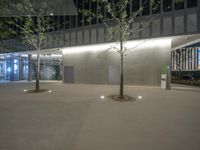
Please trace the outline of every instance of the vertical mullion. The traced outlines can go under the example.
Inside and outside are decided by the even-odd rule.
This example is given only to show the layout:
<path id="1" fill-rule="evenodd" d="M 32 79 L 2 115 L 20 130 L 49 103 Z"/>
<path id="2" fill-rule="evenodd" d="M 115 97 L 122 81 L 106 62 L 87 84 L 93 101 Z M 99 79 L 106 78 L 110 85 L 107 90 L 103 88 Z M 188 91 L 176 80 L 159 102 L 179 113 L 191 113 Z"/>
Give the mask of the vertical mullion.
<path id="1" fill-rule="evenodd" d="M 174 67 L 173 62 L 173 51 L 171 51 L 171 68 L 173 71 L 173 65 Z"/>
<path id="2" fill-rule="evenodd" d="M 163 11 L 164 13 L 163 8 L 163 0 L 160 0 L 160 12 L 161 10 L 160 15 L 160 33 L 162 37 L 163 34 Z"/>
<path id="3" fill-rule="evenodd" d="M 172 34 L 176 33 L 175 32 L 175 0 L 172 0 L 172 11 L 171 9 L 172 15 Z"/>
<path id="4" fill-rule="evenodd" d="M 184 32 L 186 35 L 187 31 L 187 0 L 184 0 Z"/>

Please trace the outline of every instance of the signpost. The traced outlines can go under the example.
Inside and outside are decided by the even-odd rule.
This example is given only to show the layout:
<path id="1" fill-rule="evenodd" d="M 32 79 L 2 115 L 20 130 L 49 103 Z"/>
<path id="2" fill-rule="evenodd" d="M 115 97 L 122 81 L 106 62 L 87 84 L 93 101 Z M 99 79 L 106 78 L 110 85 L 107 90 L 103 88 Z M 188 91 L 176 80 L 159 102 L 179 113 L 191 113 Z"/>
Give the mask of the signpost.
<path id="1" fill-rule="evenodd" d="M 200 71 L 200 48 L 197 49 L 198 55 L 198 68 Z"/>
<path id="2" fill-rule="evenodd" d="M 170 66 L 169 66 L 165 64 L 165 65 L 162 66 L 161 71 L 161 88 L 166 90 L 166 89 L 170 90 L 171 88 L 171 75 Z"/>

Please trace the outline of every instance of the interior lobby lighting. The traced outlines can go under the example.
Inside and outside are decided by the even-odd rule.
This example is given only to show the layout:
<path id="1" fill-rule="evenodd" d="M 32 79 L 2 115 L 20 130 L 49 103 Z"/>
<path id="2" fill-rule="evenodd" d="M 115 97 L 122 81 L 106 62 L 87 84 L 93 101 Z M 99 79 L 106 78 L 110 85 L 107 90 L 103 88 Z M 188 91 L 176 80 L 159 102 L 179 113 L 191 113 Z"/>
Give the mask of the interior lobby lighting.
<path id="1" fill-rule="evenodd" d="M 28 57 L 28 54 L 21 54 L 22 57 Z"/>
<path id="2" fill-rule="evenodd" d="M 51 57 L 62 57 L 62 55 L 60 54 L 52 54 Z"/>
<path id="3" fill-rule="evenodd" d="M 142 99 L 142 96 L 138 96 L 138 99 Z"/>
<path id="4" fill-rule="evenodd" d="M 24 89 L 24 92 L 27 92 L 27 89 Z"/>

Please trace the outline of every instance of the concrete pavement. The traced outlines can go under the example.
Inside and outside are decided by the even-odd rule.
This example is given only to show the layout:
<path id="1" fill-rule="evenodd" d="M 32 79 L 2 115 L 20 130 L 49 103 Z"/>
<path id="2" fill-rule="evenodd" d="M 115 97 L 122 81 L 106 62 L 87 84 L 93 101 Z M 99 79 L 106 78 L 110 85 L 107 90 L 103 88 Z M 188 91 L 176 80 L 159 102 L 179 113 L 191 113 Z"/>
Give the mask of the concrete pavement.
<path id="1" fill-rule="evenodd" d="M 51 94 L 49 92 L 33 94 L 23 92 L 24 89 L 32 89 L 35 83 L 6 83 L 0 84 L 0 150 L 158 150 L 200 150 L 200 122 L 199 118 L 200 108 L 200 89 L 188 86 L 184 87 L 175 84 L 171 91 L 165 91 L 157 87 L 125 86 L 125 93 L 134 97 L 142 96 L 142 99 L 130 102 L 120 102 L 108 99 L 107 96 L 118 92 L 118 86 L 73 84 L 62 84 L 61 82 L 45 83 L 41 83 L 41 87 L 52 90 Z M 99 98 L 104 95 L 105 99 Z"/>

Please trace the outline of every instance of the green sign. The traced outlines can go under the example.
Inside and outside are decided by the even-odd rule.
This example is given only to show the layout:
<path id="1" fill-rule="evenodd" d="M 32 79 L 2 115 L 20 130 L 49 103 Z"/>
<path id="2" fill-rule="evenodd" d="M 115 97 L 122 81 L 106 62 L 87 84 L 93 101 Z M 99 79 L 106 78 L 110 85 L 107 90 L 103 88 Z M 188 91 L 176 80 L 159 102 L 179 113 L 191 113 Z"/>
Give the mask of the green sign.
<path id="1" fill-rule="evenodd" d="M 164 64 L 166 65 L 162 65 L 161 72 L 161 74 L 167 74 L 167 69 L 168 71 L 167 67 L 168 69 L 168 65 Z"/>

